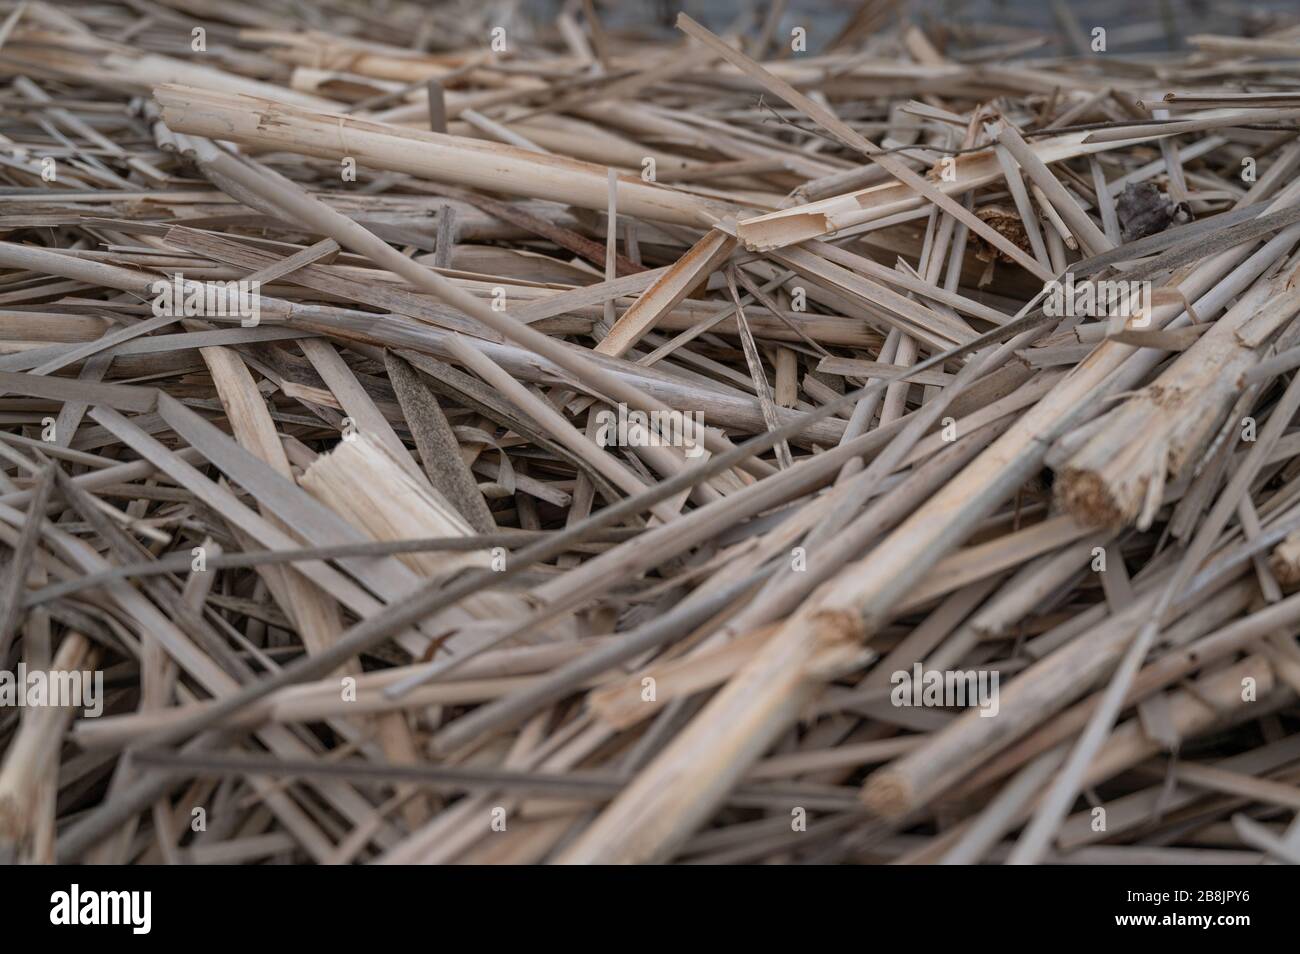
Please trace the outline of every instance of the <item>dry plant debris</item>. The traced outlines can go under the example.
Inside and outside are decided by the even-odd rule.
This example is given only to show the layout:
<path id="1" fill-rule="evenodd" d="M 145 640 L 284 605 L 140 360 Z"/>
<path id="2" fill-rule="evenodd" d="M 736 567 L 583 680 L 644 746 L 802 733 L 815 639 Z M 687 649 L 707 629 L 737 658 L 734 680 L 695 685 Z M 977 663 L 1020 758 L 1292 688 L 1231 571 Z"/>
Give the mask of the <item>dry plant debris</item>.
<path id="1" fill-rule="evenodd" d="M 1190 35 L 1181 51 L 1126 57 L 1063 3 L 1058 32 L 936 24 L 886 0 L 858 2 L 843 31 L 808 50 L 775 2 L 719 35 L 685 15 L 656 35 L 605 23 L 606 5 L 570 1 L 545 25 L 481 4 L 29 2 L 3 4 L 0 54 L 0 858 L 26 863 L 1250 863 L 1300 861 L 1300 593 L 1300 180 L 1300 26 L 1293 14 L 1251 19 L 1244 35 Z"/>

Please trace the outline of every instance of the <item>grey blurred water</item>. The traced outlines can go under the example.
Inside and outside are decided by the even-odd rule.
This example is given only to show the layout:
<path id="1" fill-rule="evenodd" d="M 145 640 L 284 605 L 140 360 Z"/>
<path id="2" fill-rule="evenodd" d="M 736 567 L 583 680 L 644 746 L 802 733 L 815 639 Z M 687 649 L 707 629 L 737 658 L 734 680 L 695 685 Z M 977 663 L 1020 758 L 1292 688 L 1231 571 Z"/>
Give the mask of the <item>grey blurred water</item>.
<path id="1" fill-rule="evenodd" d="M 1295 0 L 1254 0 L 1248 3 L 1231 0 L 1066 0 L 1063 4 L 1073 15 L 1086 36 L 1097 26 L 1107 29 L 1108 52 L 1155 52 L 1185 49 L 1184 37 L 1202 32 L 1250 35 L 1262 29 L 1300 23 L 1300 3 Z M 671 26 L 677 12 L 682 10 L 715 31 L 737 29 L 747 33 L 756 31 L 771 4 L 750 0 L 619 0 L 598 5 L 602 21 L 612 28 L 640 30 L 669 37 L 676 33 Z M 903 15 L 934 30 L 965 27 L 1008 27 L 1061 35 L 1051 0 L 907 0 L 897 7 Z M 808 52 L 814 53 L 833 38 L 861 5 L 843 0 L 789 0 L 778 35 L 788 37 L 792 28 L 802 26 L 808 33 Z M 560 0 L 540 0 L 529 7 L 543 16 L 560 8 Z M 1055 43 L 1027 56 L 1056 56 L 1064 51 Z"/>

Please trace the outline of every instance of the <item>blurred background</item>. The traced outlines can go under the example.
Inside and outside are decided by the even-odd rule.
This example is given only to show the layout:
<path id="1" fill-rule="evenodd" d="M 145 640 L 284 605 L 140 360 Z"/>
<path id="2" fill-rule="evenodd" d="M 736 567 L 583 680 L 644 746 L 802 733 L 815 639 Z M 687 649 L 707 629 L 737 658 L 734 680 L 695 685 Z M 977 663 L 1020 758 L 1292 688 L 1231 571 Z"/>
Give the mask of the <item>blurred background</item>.
<path id="1" fill-rule="evenodd" d="M 808 53 L 822 52 L 860 23 L 880 17 L 905 16 L 925 25 L 928 36 L 976 40 L 985 45 L 997 34 L 1007 41 L 1041 35 L 1048 41 L 1024 55 L 1055 56 L 1075 52 L 1062 37 L 1077 24 L 1087 38 L 1095 25 L 1107 28 L 1108 52 L 1150 52 L 1185 48 L 1185 36 L 1217 32 L 1250 36 L 1300 23 L 1300 3 L 1295 0 L 1257 0 L 1245 2 L 1214 0 L 898 0 L 865 0 L 791 0 L 775 3 L 738 0 L 605 0 L 595 4 L 602 21 L 611 29 L 643 31 L 648 34 L 670 33 L 676 12 L 683 11 L 715 30 L 752 34 L 774 14 L 780 17 L 778 34 L 787 36 L 796 25 L 808 30 Z M 522 15 L 541 20 L 551 19 L 563 8 L 581 9 L 582 3 L 563 0 L 525 0 L 497 5 L 503 13 L 515 8 Z"/>

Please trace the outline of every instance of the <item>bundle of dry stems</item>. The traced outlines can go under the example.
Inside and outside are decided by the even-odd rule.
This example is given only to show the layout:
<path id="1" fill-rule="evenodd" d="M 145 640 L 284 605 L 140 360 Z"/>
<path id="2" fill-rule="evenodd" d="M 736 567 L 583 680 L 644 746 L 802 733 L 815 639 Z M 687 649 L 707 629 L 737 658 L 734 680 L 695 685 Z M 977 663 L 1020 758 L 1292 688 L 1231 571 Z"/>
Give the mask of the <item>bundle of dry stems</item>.
<path id="1" fill-rule="evenodd" d="M 477 4 L 28 2 L 3 4 L 0 44 L 0 670 L 103 672 L 103 715 L 70 705 L 0 708 L 0 858 L 28 863 L 1270 863 L 1300 861 L 1300 732 L 1300 480 L 1300 27 L 1294 17 L 1252 23 L 1252 36 L 1191 35 L 1182 52 L 1136 56 L 1087 48 L 1087 29 L 1060 3 L 1061 33 L 934 24 L 887 0 L 860 2 L 838 35 L 788 50 L 783 2 L 761 6 L 719 36 L 683 14 L 670 36 L 612 29 L 591 0 L 569 2 L 543 27 Z M 996 706 L 900 704 L 900 673 L 995 674 Z M 1100 309 L 1103 285 L 1141 288 L 1135 307 Z"/>

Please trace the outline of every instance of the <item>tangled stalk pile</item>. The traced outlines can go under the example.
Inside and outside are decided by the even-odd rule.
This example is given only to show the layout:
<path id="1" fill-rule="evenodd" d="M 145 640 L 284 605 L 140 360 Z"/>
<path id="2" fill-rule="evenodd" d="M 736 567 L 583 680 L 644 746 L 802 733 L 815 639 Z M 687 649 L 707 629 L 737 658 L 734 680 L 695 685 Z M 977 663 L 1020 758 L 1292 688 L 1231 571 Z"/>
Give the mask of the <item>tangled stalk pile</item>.
<path id="1" fill-rule="evenodd" d="M 477 4 L 31 2 L 6 5 L 0 33 L 0 672 L 0 856 L 13 861 L 396 863 L 492 862 L 1207 863 L 1300 860 L 1300 745 L 1295 694 L 1300 688 L 1300 378 L 1300 28 L 1283 18 L 1253 22 L 1251 36 L 1188 36 L 1183 52 L 1124 56 L 1058 4 L 1062 32 L 940 26 L 871 0 L 808 53 L 776 4 L 718 35 L 683 14 L 669 34 L 615 30 L 590 2 L 570 3 L 545 27 Z"/>

